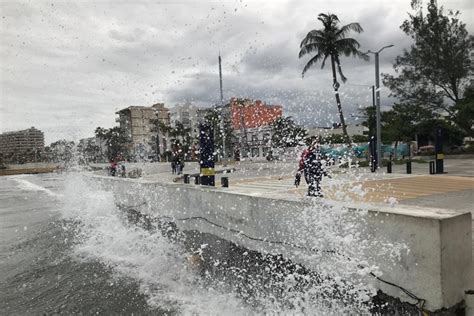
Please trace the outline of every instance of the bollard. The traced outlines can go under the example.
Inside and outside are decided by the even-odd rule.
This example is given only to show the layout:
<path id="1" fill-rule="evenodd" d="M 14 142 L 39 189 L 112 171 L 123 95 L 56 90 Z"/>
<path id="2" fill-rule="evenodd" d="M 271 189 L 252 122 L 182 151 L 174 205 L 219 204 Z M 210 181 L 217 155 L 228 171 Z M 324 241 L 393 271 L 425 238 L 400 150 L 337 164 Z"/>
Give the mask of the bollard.
<path id="1" fill-rule="evenodd" d="M 221 186 L 226 188 L 229 187 L 229 181 L 228 177 L 222 177 L 221 180 Z"/>
<path id="2" fill-rule="evenodd" d="M 376 168 L 377 169 L 375 160 L 372 160 L 370 165 L 371 169 L 371 172 L 376 172 Z"/>
<path id="3" fill-rule="evenodd" d="M 412 172 L 412 163 L 411 161 L 407 161 L 406 164 L 406 172 L 407 174 L 411 174 Z"/>
<path id="4" fill-rule="evenodd" d="M 194 181 L 195 185 L 200 185 L 201 183 L 200 179 L 200 175 L 198 173 L 196 176 L 195 174 Z"/>
<path id="5" fill-rule="evenodd" d="M 184 182 L 185 184 L 189 184 L 190 183 L 189 174 L 184 174 L 183 176 Z"/>
<path id="6" fill-rule="evenodd" d="M 387 163 L 387 173 L 392 173 L 392 162 L 389 160 Z"/>
<path id="7" fill-rule="evenodd" d="M 429 164 L 429 173 L 431 174 L 435 174 L 436 172 L 435 167 L 435 163 L 434 161 L 430 161 Z"/>

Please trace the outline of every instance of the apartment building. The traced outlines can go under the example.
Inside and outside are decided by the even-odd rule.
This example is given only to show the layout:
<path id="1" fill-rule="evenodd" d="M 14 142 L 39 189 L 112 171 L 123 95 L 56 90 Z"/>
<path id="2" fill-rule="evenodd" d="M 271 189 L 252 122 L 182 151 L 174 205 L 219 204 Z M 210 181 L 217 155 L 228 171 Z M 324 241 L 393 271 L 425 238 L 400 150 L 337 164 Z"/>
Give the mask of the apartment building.
<path id="1" fill-rule="evenodd" d="M 189 128 L 191 137 L 198 137 L 199 133 L 199 120 L 200 115 L 199 111 L 201 109 L 189 103 L 182 105 L 176 105 L 170 109 L 170 123 L 172 127 L 176 127 L 176 122 L 182 123 L 185 128 Z"/>
<path id="2" fill-rule="evenodd" d="M 239 151 L 241 157 L 265 158 L 271 149 L 271 145 L 272 134 L 271 123 L 282 116 L 283 112 L 281 105 L 268 105 L 260 100 L 240 99 L 232 98 L 229 105 L 230 109 L 231 121 L 235 137 L 233 144 L 234 149 Z"/>
<path id="3" fill-rule="evenodd" d="M 338 126 L 330 127 L 316 127 L 308 128 L 308 136 L 319 136 L 324 137 L 332 135 L 341 135 L 343 134 L 342 127 Z M 350 137 L 357 135 L 368 135 L 369 129 L 366 127 L 360 124 L 356 124 L 354 125 L 347 125 L 347 132 Z"/>
<path id="4" fill-rule="evenodd" d="M 154 127 L 154 121 L 157 119 L 165 125 L 170 126 L 170 112 L 168 108 L 164 106 L 164 103 L 157 103 L 149 107 L 143 106 L 130 106 L 117 112 L 118 117 L 116 120 L 124 131 L 125 130 L 129 140 L 128 149 L 130 154 L 137 159 L 142 159 L 155 158 L 158 146 L 159 153 L 162 154 L 170 148 L 166 136 L 161 131 L 159 132 L 153 131 Z M 158 139 L 154 138 L 158 133 Z"/>
<path id="5" fill-rule="evenodd" d="M 4 162 L 16 163 L 33 162 L 38 160 L 40 155 L 44 150 L 44 133 L 34 127 L 28 129 L 17 131 L 8 132 L 0 134 L 0 156 Z"/>

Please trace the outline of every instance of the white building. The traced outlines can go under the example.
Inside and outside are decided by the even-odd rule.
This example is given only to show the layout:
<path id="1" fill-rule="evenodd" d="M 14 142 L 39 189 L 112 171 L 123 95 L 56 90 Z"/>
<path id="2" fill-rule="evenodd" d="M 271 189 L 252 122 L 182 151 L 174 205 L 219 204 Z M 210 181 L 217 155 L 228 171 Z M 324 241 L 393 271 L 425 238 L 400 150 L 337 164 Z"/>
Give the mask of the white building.
<path id="1" fill-rule="evenodd" d="M 199 134 L 199 117 L 198 113 L 200 109 L 196 106 L 195 106 L 190 103 L 187 103 L 183 105 L 176 105 L 170 109 L 170 123 L 172 128 L 176 127 L 176 122 L 178 121 L 182 123 L 185 128 L 189 128 L 191 131 L 191 137 L 197 137 Z"/>
<path id="2" fill-rule="evenodd" d="M 272 130 L 271 125 L 264 125 L 266 126 L 254 127 L 255 128 L 238 129 L 234 130 L 234 134 L 235 138 L 233 144 L 234 149 L 240 151 L 240 156 L 244 158 L 247 157 L 256 158 L 260 158 L 265 159 L 269 153 L 271 149 L 272 143 Z"/>
<path id="3" fill-rule="evenodd" d="M 149 107 L 143 106 L 130 106 L 117 112 L 118 117 L 116 120 L 120 125 L 120 126 L 126 133 L 129 138 L 129 142 L 128 147 L 129 153 L 137 159 L 156 157 L 157 151 L 162 155 L 169 147 L 166 136 L 160 131 L 154 131 L 155 126 L 154 122 L 157 120 L 167 126 L 170 124 L 170 118 L 169 109 L 163 105 L 165 103 L 157 103 Z M 157 140 L 157 142 L 152 141 L 155 136 Z"/>
<path id="4" fill-rule="evenodd" d="M 312 128 L 308 128 L 308 136 L 319 136 L 323 137 L 333 135 L 341 135 L 343 134 L 342 127 L 314 127 Z M 355 125 L 348 125 L 347 128 L 348 135 L 351 137 L 357 135 L 368 135 L 369 131 L 370 130 L 366 127 L 362 125 L 357 124 Z"/>

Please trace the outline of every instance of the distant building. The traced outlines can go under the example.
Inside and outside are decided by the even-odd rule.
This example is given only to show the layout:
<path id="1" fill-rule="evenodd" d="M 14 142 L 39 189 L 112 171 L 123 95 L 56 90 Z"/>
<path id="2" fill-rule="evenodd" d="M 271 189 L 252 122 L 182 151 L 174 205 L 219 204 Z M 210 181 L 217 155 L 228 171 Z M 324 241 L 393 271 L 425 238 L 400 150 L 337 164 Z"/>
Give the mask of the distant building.
<path id="1" fill-rule="evenodd" d="M 247 99 L 242 99 L 232 98 L 230 103 L 232 120 L 232 127 L 236 130 L 244 128 L 255 128 L 265 126 L 270 124 L 278 118 L 282 116 L 282 105 L 268 105 L 259 100 L 254 101 Z"/>
<path id="2" fill-rule="evenodd" d="M 33 127 L 24 130 L 8 132 L 0 134 L 0 156 L 5 163 L 17 163 L 34 162 L 40 160 L 40 156 L 44 149 L 44 136 L 43 132 Z"/>
<path id="3" fill-rule="evenodd" d="M 241 158 L 242 157 L 265 158 L 271 149 L 271 144 L 272 134 L 271 123 L 282 116 L 283 112 L 281 105 L 268 105 L 259 100 L 253 101 L 249 99 L 242 99 L 232 98 L 229 105 L 231 118 L 232 127 L 234 131 L 235 138 L 233 144 L 234 149 L 239 149 Z"/>
<path id="4" fill-rule="evenodd" d="M 343 134 L 342 127 L 338 126 L 334 127 L 318 127 L 308 128 L 308 135 L 309 137 L 314 136 L 320 136 L 341 135 Z M 369 131 L 370 130 L 366 127 L 362 125 L 358 124 L 354 125 L 347 125 L 347 131 L 349 136 L 351 137 L 357 135 L 368 135 Z"/>
<path id="5" fill-rule="evenodd" d="M 157 119 L 165 125 L 170 126 L 170 113 L 168 108 L 162 103 L 157 103 L 150 107 L 142 106 L 130 106 L 115 113 L 119 116 L 116 121 L 119 122 L 121 128 L 125 130 L 129 138 L 129 153 L 137 158 L 147 158 L 156 156 L 156 146 L 158 146 L 160 154 L 163 154 L 169 147 L 166 137 L 162 132 L 153 132 L 153 122 Z M 156 137 L 159 133 L 158 141 L 155 143 L 152 137 Z"/>
<path id="6" fill-rule="evenodd" d="M 170 121 L 171 127 L 176 127 L 176 122 L 182 123 L 185 128 L 189 128 L 191 137 L 197 137 L 199 134 L 199 115 L 198 113 L 201 109 L 196 106 L 191 105 L 190 103 L 187 103 L 183 105 L 176 105 L 170 109 Z"/>

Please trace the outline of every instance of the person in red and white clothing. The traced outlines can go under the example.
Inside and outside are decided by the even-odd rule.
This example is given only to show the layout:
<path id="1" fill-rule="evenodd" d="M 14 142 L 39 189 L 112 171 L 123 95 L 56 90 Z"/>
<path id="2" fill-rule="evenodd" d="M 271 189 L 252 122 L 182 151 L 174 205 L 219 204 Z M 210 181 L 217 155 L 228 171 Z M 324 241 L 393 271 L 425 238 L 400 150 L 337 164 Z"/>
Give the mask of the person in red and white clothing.
<path id="1" fill-rule="evenodd" d="M 308 196 L 315 197 L 323 197 L 320 184 L 323 176 L 329 176 L 323 163 L 323 158 L 320 149 L 320 139 L 316 138 L 311 144 L 308 148 L 303 151 L 299 164 L 298 170 L 295 177 L 295 186 L 298 187 L 300 183 L 301 175 L 303 171 L 305 179 L 308 186 Z"/>

